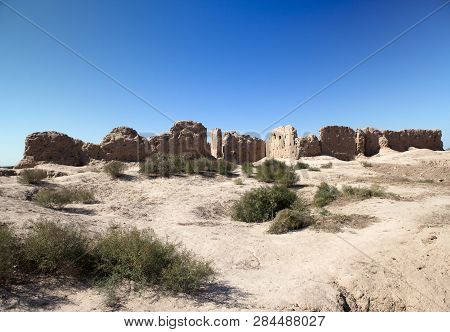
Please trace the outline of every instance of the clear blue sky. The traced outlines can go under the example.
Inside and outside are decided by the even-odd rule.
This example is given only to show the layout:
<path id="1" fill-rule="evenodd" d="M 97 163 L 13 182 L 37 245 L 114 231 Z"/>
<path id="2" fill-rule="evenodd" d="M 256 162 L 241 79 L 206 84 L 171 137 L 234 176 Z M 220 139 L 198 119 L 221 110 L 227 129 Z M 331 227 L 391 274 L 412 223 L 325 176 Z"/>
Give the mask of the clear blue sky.
<path id="1" fill-rule="evenodd" d="M 359 0 L 331 1 L 320 0 L 274 1 L 188 0 L 170 1 L 76 1 L 44 0 L 38 1 L 4 0 L 176 120 L 189 119 L 200 121 L 208 128 L 258 132 L 347 69 L 444 2 L 440 0 L 363 1 Z M 163 132 L 172 125 L 169 121 L 152 110 L 0 4 L 0 165 L 16 164 L 22 156 L 25 136 L 34 131 L 57 130 L 86 141 L 97 142 L 114 127 L 124 125 L 146 132 Z M 446 148 L 450 146 L 450 5 L 363 65 L 301 109 L 279 124 L 293 124 L 300 133 L 317 131 L 322 125 L 339 124 L 355 127 L 371 126 L 386 129 L 423 128 L 442 128 Z"/>

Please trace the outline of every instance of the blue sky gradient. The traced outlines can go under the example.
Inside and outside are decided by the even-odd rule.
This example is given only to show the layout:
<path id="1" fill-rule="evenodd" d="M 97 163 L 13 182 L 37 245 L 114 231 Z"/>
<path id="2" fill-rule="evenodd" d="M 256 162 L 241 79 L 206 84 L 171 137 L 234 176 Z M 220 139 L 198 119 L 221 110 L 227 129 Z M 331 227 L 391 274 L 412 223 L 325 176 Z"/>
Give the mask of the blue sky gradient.
<path id="1" fill-rule="evenodd" d="M 336 77 L 437 7 L 446 1 L 439 0 L 358 1 L 354 0 L 240 1 L 220 0 L 110 1 L 4 0 L 157 107 L 171 118 L 178 120 L 190 119 L 200 121 L 208 128 L 221 127 L 224 131 L 233 129 L 243 132 L 259 132 Z M 0 106 L 1 113 L 0 148 L 0 165 L 13 165 L 21 159 L 26 135 L 35 131 L 55 130 L 83 140 L 98 143 L 114 126 L 127 125 L 139 131 L 156 133 L 167 131 L 171 123 L 9 10 L 0 3 Z M 444 146 L 450 147 L 450 4 L 405 36 L 286 119 L 277 125 L 292 124 L 300 134 L 307 132 L 317 133 L 321 126 L 332 124 L 347 125 L 355 128 L 369 126 L 386 129 L 426 128 L 443 130 Z"/>

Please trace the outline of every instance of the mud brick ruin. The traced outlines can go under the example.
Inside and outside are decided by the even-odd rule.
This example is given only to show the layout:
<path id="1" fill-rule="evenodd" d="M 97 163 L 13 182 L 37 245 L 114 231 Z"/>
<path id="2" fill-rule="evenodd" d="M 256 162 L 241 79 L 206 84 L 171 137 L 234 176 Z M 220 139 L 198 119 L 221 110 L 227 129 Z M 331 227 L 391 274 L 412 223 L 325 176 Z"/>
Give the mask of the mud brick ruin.
<path id="1" fill-rule="evenodd" d="M 241 164 L 245 162 L 255 162 L 265 157 L 297 159 L 322 155 L 328 155 L 348 162 L 359 155 L 375 156 L 383 147 L 402 152 L 412 147 L 422 149 L 443 151 L 442 134 L 440 130 L 408 130 L 396 131 L 368 128 L 355 130 L 344 126 L 327 126 L 320 129 L 320 137 L 313 135 L 298 137 L 296 129 L 290 125 L 275 128 L 269 135 L 266 141 L 247 135 L 241 135 L 234 131 L 223 132 L 218 127 L 210 132 L 210 143 L 207 142 L 207 130 L 201 123 L 193 121 L 179 121 L 174 124 L 168 133 L 148 138 L 141 136 L 133 129 L 126 127 L 117 127 L 104 137 L 100 144 L 87 143 L 55 131 L 33 133 L 26 137 L 24 157 L 16 167 L 21 168 L 33 167 L 39 163 L 44 162 L 74 166 L 86 165 L 93 160 L 135 162 L 142 161 L 157 153 L 186 155 L 193 158 L 202 157 L 223 159 Z"/>

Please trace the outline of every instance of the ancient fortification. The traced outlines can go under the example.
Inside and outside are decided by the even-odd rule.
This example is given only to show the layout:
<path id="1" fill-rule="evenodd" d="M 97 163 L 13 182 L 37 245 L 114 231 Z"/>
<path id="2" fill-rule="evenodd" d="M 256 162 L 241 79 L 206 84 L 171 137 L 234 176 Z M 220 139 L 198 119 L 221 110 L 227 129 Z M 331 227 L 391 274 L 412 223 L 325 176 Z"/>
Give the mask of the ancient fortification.
<path id="1" fill-rule="evenodd" d="M 440 130 L 423 130 L 383 131 L 371 128 L 353 130 L 352 128 L 341 126 L 327 126 L 320 129 L 320 137 L 313 135 L 298 137 L 296 129 L 290 125 L 279 127 L 272 131 L 266 141 L 247 135 L 241 135 L 234 131 L 223 132 L 218 127 L 210 132 L 210 143 L 207 142 L 207 130 L 201 123 L 193 121 L 180 121 L 175 123 L 168 133 L 148 138 L 141 136 L 133 129 L 126 127 L 117 127 L 104 137 L 100 144 L 87 143 L 58 132 L 41 132 L 30 134 L 26 139 L 24 157 L 17 167 L 21 168 L 32 167 L 41 162 L 48 162 L 65 165 L 78 166 L 86 165 L 93 160 L 118 160 L 126 162 L 142 161 L 157 153 L 186 155 L 192 157 L 221 158 L 241 164 L 245 162 L 255 162 L 265 157 L 297 159 L 322 155 L 327 155 L 346 161 L 354 159 L 357 155 L 374 156 L 384 147 L 400 152 L 407 151 L 410 147 L 434 150 L 443 150 L 442 135 Z"/>

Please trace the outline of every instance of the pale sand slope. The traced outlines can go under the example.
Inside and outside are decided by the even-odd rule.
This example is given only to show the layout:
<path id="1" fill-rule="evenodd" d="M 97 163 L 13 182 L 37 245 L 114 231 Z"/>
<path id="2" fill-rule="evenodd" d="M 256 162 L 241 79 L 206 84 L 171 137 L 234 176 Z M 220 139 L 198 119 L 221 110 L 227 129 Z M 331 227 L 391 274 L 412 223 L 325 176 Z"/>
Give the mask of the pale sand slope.
<path id="1" fill-rule="evenodd" d="M 123 287 L 120 310 L 139 311 L 307 310 L 436 311 L 450 311 L 450 152 L 434 152 L 426 150 L 414 150 L 403 153 L 384 151 L 379 155 L 346 163 L 329 157 L 304 158 L 310 165 L 319 166 L 331 161 L 334 167 L 319 172 L 297 171 L 301 179 L 300 183 L 308 186 L 294 189 L 310 200 L 321 180 L 340 186 L 344 184 L 360 185 L 381 184 L 389 191 L 402 196 L 400 200 L 374 198 L 369 200 L 333 203 L 328 209 L 334 213 L 359 214 L 377 217 L 378 221 L 363 229 L 347 228 L 341 233 L 329 233 L 312 229 L 281 235 L 267 235 L 268 223 L 251 225 L 231 220 L 226 208 L 246 190 L 262 185 L 253 179 L 245 179 L 243 186 L 235 185 L 232 178 L 195 176 L 164 179 L 145 179 L 138 176 L 136 164 L 129 168 L 127 180 L 111 180 L 103 173 L 93 172 L 93 167 L 68 167 L 42 164 L 41 168 L 60 170 L 70 174 L 47 181 L 55 186 L 80 187 L 92 190 L 99 202 L 92 205 L 72 205 L 63 212 L 42 208 L 23 198 L 33 187 L 18 184 L 15 177 L 0 177 L 0 220 L 24 232 L 33 220 L 41 218 L 56 219 L 63 223 L 76 223 L 85 227 L 92 233 L 101 232 L 114 225 L 152 229 L 162 238 L 180 242 L 198 255 L 214 262 L 214 267 L 218 273 L 215 284 L 207 288 L 196 297 L 163 295 L 149 291 Z M 0 293 L 0 309 L 9 310 L 107 311 L 100 291 L 69 281 L 44 279 Z M 369 161 L 373 167 L 362 167 L 361 160 Z"/>

